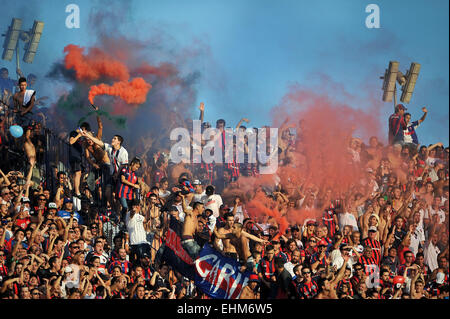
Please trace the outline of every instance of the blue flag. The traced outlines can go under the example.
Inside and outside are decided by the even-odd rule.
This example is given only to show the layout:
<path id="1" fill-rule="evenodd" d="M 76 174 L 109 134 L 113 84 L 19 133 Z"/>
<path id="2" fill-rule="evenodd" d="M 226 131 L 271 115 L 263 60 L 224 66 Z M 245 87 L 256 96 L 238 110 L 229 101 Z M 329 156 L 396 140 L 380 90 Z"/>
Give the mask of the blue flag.
<path id="1" fill-rule="evenodd" d="M 242 289 L 246 284 L 250 275 L 249 270 L 243 273 L 239 271 L 240 265 L 236 260 L 224 256 L 207 244 L 206 244 L 201 251 L 199 257 L 195 262 L 195 285 L 211 298 L 220 299 L 236 299 L 240 296 Z"/>

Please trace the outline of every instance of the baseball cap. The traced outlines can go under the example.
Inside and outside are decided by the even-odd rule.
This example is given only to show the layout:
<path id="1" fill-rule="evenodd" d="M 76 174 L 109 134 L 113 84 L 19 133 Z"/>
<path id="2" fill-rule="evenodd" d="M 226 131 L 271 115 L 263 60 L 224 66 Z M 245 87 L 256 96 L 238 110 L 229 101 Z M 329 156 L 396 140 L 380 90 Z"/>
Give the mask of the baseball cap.
<path id="1" fill-rule="evenodd" d="M 259 282 L 259 278 L 257 274 L 250 274 L 249 279 L 248 281 L 251 282 Z"/>
<path id="2" fill-rule="evenodd" d="M 306 225 L 309 226 L 310 225 L 314 225 L 315 226 L 316 225 L 316 221 L 314 220 L 309 220 Z"/>
<path id="3" fill-rule="evenodd" d="M 193 185 L 201 185 L 202 184 L 200 180 L 194 180 L 193 183 Z"/>
<path id="4" fill-rule="evenodd" d="M 368 231 L 370 231 L 377 232 L 378 230 L 376 226 L 370 226 Z"/>
<path id="5" fill-rule="evenodd" d="M 65 273 L 69 273 L 73 271 L 73 270 L 70 266 L 66 266 L 64 270 Z"/>
<path id="6" fill-rule="evenodd" d="M 9 203 L 4 200 L 2 200 L 1 205 L 6 205 Z"/>
<path id="7" fill-rule="evenodd" d="M 30 199 L 27 197 L 22 197 L 21 201 L 22 203 L 29 202 L 30 202 Z"/>
<path id="8" fill-rule="evenodd" d="M 57 209 L 57 207 L 56 203 L 52 202 L 51 202 L 48 204 L 48 208 L 51 209 Z"/>
<path id="9" fill-rule="evenodd" d="M 73 200 L 70 198 L 64 198 L 63 204 L 70 203 L 68 202 L 73 203 Z"/>
<path id="10" fill-rule="evenodd" d="M 445 279 L 445 274 L 442 272 L 438 272 L 436 276 L 436 283 L 439 284 L 443 284 Z"/>
<path id="11" fill-rule="evenodd" d="M 396 108 L 400 110 L 400 109 L 407 110 L 407 108 L 402 104 L 397 104 Z"/>
<path id="12" fill-rule="evenodd" d="M 328 246 L 328 244 L 326 240 L 322 238 L 319 242 L 318 245 L 319 246 Z"/>

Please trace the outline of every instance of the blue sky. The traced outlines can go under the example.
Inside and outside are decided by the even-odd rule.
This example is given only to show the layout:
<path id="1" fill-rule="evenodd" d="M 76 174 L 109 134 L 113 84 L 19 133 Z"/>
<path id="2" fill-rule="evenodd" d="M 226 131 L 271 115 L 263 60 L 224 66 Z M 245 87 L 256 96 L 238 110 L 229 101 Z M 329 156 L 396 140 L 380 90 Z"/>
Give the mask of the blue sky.
<path id="1" fill-rule="evenodd" d="M 383 103 L 380 78 L 390 60 L 399 60 L 402 73 L 409 67 L 411 62 L 421 63 L 421 72 L 411 101 L 408 107 L 414 120 L 422 116 L 421 107 L 426 105 L 430 114 L 417 132 L 423 145 L 439 141 L 449 145 L 449 83 L 448 0 L 367 0 L 326 0 L 314 1 L 292 0 L 148 0 L 120 2 L 116 1 L 83 1 L 31 0 L 6 4 L 2 11 L 0 28 L 3 34 L 12 17 L 24 18 L 24 28 L 30 28 L 34 18 L 45 22 L 44 33 L 34 62 L 31 66 L 22 62 L 22 68 L 26 73 L 31 72 L 44 75 L 54 61 L 63 58 L 63 47 L 70 43 L 86 46 L 94 45 L 96 39 L 88 25 L 90 13 L 105 9 L 115 12 L 110 30 L 129 34 L 138 39 L 147 39 L 150 30 L 163 32 L 167 41 L 175 43 L 174 49 L 199 43 L 208 52 L 195 66 L 202 74 L 196 86 L 198 102 L 204 101 L 206 106 L 206 119 L 212 122 L 221 117 L 234 126 L 241 117 L 249 117 L 252 126 L 261 126 L 270 122 L 269 110 L 280 102 L 290 85 L 294 84 L 331 94 L 338 100 L 360 108 L 368 107 L 368 95 L 375 96 L 384 124 L 392 110 L 392 103 Z M 79 29 L 65 28 L 66 13 L 64 8 L 72 2 L 80 7 L 81 25 Z M 380 7 L 380 29 L 369 29 L 365 26 L 366 6 L 373 3 Z M 0 65 L 14 69 L 14 63 L 2 61 Z M 323 77 L 327 79 L 327 85 L 322 82 Z"/>

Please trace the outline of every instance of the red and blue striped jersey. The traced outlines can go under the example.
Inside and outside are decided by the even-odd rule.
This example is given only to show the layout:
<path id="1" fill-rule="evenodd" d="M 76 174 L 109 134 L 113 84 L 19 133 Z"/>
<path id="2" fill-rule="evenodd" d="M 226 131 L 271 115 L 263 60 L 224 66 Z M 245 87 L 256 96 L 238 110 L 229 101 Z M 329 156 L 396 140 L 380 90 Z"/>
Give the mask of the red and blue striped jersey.
<path id="1" fill-rule="evenodd" d="M 377 260 L 373 257 L 368 258 L 364 256 L 361 256 L 358 261 L 360 263 L 364 266 L 366 275 L 369 276 L 373 274 L 377 271 L 378 271 L 378 267 Z"/>
<path id="2" fill-rule="evenodd" d="M 233 158 L 233 162 L 231 163 L 227 163 L 227 167 L 229 171 L 230 169 L 232 180 L 236 180 L 240 175 L 240 168 L 239 166 Z"/>
<path id="3" fill-rule="evenodd" d="M 310 264 L 313 264 L 319 260 L 319 253 L 317 252 L 312 255 L 310 260 Z M 319 261 L 319 265 L 322 265 L 327 266 L 327 262 L 328 252 L 326 252 L 324 257 Z"/>
<path id="4" fill-rule="evenodd" d="M 112 269 L 116 266 L 120 266 L 123 274 L 129 274 L 131 270 L 132 265 L 131 264 L 129 261 L 125 261 L 115 260 L 115 261 L 111 263 L 108 269 L 109 273 L 111 273 Z"/>
<path id="5" fill-rule="evenodd" d="M 119 198 L 124 198 L 130 200 L 134 199 L 133 198 L 133 188 L 128 185 L 122 183 L 121 181 L 121 177 L 120 177 L 118 185 L 118 189 L 117 193 Z M 127 181 L 134 184 L 138 182 L 138 178 L 135 172 L 131 171 L 132 170 L 128 167 L 124 167 L 121 171 L 120 176 L 124 176 Z"/>
<path id="6" fill-rule="evenodd" d="M 325 227 L 327 227 L 329 236 L 333 237 L 336 231 L 336 220 L 334 219 L 335 213 L 334 209 L 330 208 L 325 210 L 322 217 L 322 222 Z"/>
<path id="7" fill-rule="evenodd" d="M 274 275 L 275 271 L 274 257 L 271 261 L 270 261 L 265 258 L 263 258 L 260 263 L 258 269 L 259 267 L 258 272 L 262 274 L 262 275 L 266 280 L 270 280 L 271 276 Z"/>
<path id="8" fill-rule="evenodd" d="M 372 249 L 372 257 L 376 259 L 377 263 L 377 265 L 380 265 L 382 253 L 381 255 L 381 243 L 377 240 L 376 239 L 372 240 L 368 238 L 366 238 L 363 242 L 363 246 L 370 246 Z"/>
<path id="9" fill-rule="evenodd" d="M 311 299 L 315 297 L 318 293 L 318 285 L 315 279 L 313 279 L 308 283 L 304 282 L 300 283 L 297 287 L 297 292 L 301 299 Z"/>
<path id="10" fill-rule="evenodd" d="M 337 290 L 339 290 L 342 286 L 344 284 L 348 284 L 349 286 L 349 295 L 353 297 L 354 293 L 353 290 L 353 286 L 350 280 L 351 279 L 342 279 L 342 280 L 338 282 L 337 286 Z"/>

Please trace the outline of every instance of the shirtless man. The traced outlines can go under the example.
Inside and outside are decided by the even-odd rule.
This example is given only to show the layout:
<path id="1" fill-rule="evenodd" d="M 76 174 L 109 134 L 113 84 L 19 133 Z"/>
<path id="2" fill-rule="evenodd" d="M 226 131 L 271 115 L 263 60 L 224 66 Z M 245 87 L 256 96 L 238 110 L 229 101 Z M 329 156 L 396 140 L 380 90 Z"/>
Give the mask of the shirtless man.
<path id="1" fill-rule="evenodd" d="M 35 104 L 35 91 L 31 90 L 27 90 L 27 84 L 26 79 L 22 77 L 19 79 L 18 83 L 20 91 L 13 95 L 14 112 L 19 114 L 16 115 L 16 121 L 18 125 L 25 126 L 29 125 L 31 115 L 30 113 L 33 108 Z M 36 161 L 36 151 L 34 146 L 31 140 L 31 133 L 32 127 L 27 127 L 25 130 L 24 150 L 26 154 L 29 161 L 30 165 Z"/>
<path id="2" fill-rule="evenodd" d="M 202 216 L 204 209 L 204 204 L 199 202 L 195 202 L 192 209 L 188 208 L 185 203 L 184 198 L 182 198 L 182 202 L 183 210 L 185 214 L 183 226 L 182 231 L 182 240 L 181 242 L 182 246 L 190 256 L 193 260 L 197 259 L 199 253 L 202 248 L 199 244 L 195 241 L 194 236 L 202 232 L 204 227 L 206 224 L 206 219 Z"/>
<path id="3" fill-rule="evenodd" d="M 252 273 L 249 277 L 248 284 L 243 288 L 239 298 L 242 299 L 260 299 L 259 296 L 259 292 L 256 291 L 256 288 L 259 282 L 259 280 L 258 275 Z"/>
<path id="4" fill-rule="evenodd" d="M 230 243 L 231 239 L 222 239 L 223 249 L 224 250 L 220 249 L 220 243 L 219 245 L 220 240 L 216 237 L 214 241 L 214 245 L 215 249 L 219 251 L 222 250 L 225 256 L 235 259 L 237 259 L 237 253 L 235 247 Z M 220 227 L 217 231 L 220 235 L 224 235 L 225 236 L 233 232 L 234 216 L 232 213 L 229 212 L 224 214 L 225 223 L 225 227 Z"/>
<path id="5" fill-rule="evenodd" d="M 29 164 L 33 167 L 36 162 L 36 149 L 31 139 L 32 139 L 33 135 L 34 135 L 33 128 L 27 127 L 27 128 L 25 132 L 25 138 L 23 146 L 25 152 L 28 159 Z"/>
<path id="6" fill-rule="evenodd" d="M 249 247 L 249 243 L 248 239 L 250 239 L 267 245 L 268 241 L 261 239 L 242 230 L 243 227 L 241 223 L 233 222 L 231 232 L 225 231 L 218 231 L 216 227 L 214 230 L 214 234 L 217 239 L 223 239 L 226 243 L 229 239 L 229 244 L 233 246 L 236 253 L 239 261 L 243 266 L 240 270 L 244 272 L 246 268 L 253 269 L 253 264 L 247 264 L 247 261 L 251 255 Z M 235 254 L 225 254 L 230 257 Z M 226 246 L 228 245 L 224 243 L 224 251 Z"/>
<path id="7" fill-rule="evenodd" d="M 404 202 L 404 200 L 401 195 L 402 195 L 402 192 L 400 188 L 399 187 L 395 187 L 393 191 L 394 198 L 392 202 L 393 209 L 394 209 L 397 213 L 402 206 L 403 206 Z"/>
<path id="8" fill-rule="evenodd" d="M 103 127 L 101 119 L 98 115 L 97 117 L 98 129 L 97 135 L 94 137 L 92 133 L 84 130 L 80 131 L 81 136 L 86 137 L 85 142 L 83 145 L 85 150 L 85 154 L 88 161 L 94 168 L 100 171 L 102 179 L 102 186 L 99 191 L 100 192 L 105 192 L 106 202 L 112 205 L 112 191 L 111 187 L 113 182 L 112 183 L 111 164 L 111 160 L 109 155 L 105 148 L 105 145 L 102 141 L 102 137 Z M 96 160 L 94 161 L 91 159 L 91 155 Z M 103 193 L 99 194 L 102 198 Z M 98 110 L 98 107 L 95 108 Z"/>
<path id="9" fill-rule="evenodd" d="M 26 79 L 22 77 L 18 82 L 19 88 L 19 92 L 15 93 L 13 97 L 14 107 L 14 112 L 19 114 L 22 120 L 26 120 L 26 116 L 33 108 L 35 104 L 35 91 L 31 90 L 27 90 L 27 84 Z M 19 124 L 24 124 L 23 122 Z"/>
<path id="10" fill-rule="evenodd" d="M 350 256 L 347 255 L 343 257 L 344 259 L 344 263 L 335 277 L 331 280 L 328 278 L 319 279 L 318 284 L 320 292 L 318 294 L 315 299 L 338 299 L 337 292 L 336 294 L 336 289 L 338 282 L 344 278 L 344 274 L 347 267 L 346 268 Z"/>

